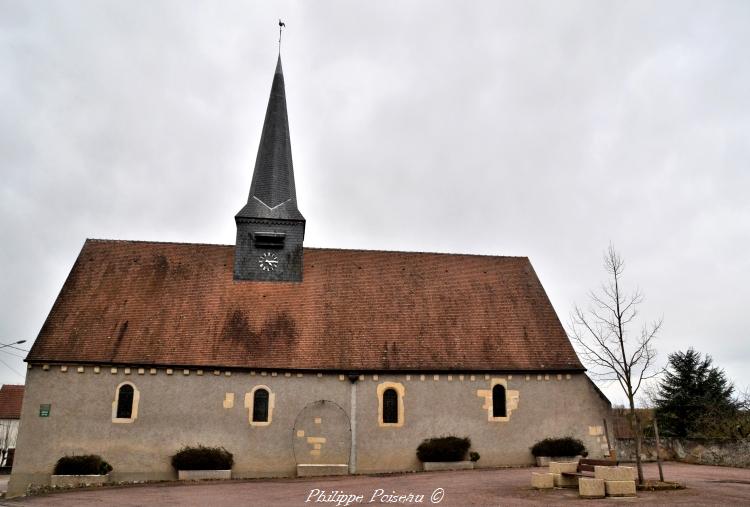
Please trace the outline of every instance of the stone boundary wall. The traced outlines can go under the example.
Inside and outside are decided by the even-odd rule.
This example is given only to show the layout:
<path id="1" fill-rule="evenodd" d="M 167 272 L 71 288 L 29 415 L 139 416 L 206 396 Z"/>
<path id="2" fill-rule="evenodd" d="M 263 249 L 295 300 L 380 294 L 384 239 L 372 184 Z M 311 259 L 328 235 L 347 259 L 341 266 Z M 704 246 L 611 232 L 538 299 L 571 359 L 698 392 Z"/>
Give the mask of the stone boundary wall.
<path id="1" fill-rule="evenodd" d="M 726 466 L 745 468 L 750 468 L 750 440 L 689 439 L 669 438 L 660 438 L 661 447 L 660 452 L 661 458 L 666 461 L 676 461 L 696 464 Z M 621 438 L 616 440 L 617 458 L 621 461 L 635 461 L 635 440 L 631 438 Z M 644 438 L 641 458 L 645 461 L 656 461 L 656 446 L 654 438 Z"/>

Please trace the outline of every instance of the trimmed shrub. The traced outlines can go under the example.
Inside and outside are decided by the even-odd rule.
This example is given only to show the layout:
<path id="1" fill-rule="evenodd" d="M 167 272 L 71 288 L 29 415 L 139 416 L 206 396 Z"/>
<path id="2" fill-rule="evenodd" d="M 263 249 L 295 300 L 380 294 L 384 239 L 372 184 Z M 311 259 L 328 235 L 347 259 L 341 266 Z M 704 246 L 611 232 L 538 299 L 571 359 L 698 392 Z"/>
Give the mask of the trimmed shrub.
<path id="1" fill-rule="evenodd" d="M 480 458 L 480 454 L 477 452 L 473 451 L 469 453 L 470 461 L 475 462 L 479 460 Z"/>
<path id="2" fill-rule="evenodd" d="M 54 468 L 54 475 L 105 475 L 112 471 L 113 467 L 98 455 L 74 455 L 72 456 L 64 456 L 57 461 Z"/>
<path id="3" fill-rule="evenodd" d="M 461 438 L 453 436 L 441 437 L 426 439 L 417 447 L 417 456 L 420 461 L 425 462 L 444 462 L 461 461 L 465 460 L 467 452 L 471 445 L 471 440 L 467 437 Z"/>
<path id="4" fill-rule="evenodd" d="M 532 455 L 536 457 L 543 456 L 551 457 L 574 456 L 581 455 L 585 456 L 588 454 L 584 445 L 581 440 L 570 437 L 564 437 L 562 438 L 547 438 L 534 444 L 531 448 Z"/>
<path id="5" fill-rule="evenodd" d="M 195 447 L 186 446 L 179 450 L 171 459 L 172 466 L 177 470 L 227 470 L 231 469 L 234 462 L 232 454 L 222 447 L 206 447 L 199 445 Z"/>

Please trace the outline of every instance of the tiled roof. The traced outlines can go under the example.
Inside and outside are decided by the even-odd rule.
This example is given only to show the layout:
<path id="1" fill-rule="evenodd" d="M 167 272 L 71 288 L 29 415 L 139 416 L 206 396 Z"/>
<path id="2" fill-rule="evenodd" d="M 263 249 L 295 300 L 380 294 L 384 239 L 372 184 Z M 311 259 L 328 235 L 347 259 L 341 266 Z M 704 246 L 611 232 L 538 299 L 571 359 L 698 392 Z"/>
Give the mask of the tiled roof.
<path id="1" fill-rule="evenodd" d="M 7 384 L 0 387 L 0 419 L 20 419 L 24 390 L 24 385 L 13 385 Z"/>
<path id="2" fill-rule="evenodd" d="M 27 359 L 32 362 L 91 362 L 95 363 L 354 371 L 393 370 L 399 371 L 576 370 L 583 369 L 531 265 L 528 258 L 305 248 L 303 283 L 233 281 L 233 246 L 98 240 L 87 240 Z"/>

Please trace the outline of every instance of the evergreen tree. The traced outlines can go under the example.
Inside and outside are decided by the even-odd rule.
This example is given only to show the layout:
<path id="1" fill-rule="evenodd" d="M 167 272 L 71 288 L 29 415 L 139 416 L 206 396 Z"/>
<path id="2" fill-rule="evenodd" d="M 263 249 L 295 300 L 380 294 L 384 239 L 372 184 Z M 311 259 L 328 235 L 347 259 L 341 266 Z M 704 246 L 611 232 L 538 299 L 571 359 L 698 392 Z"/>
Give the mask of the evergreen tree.
<path id="1" fill-rule="evenodd" d="M 663 381 L 659 384 L 655 399 L 657 421 L 663 434 L 680 437 L 709 437 L 730 436 L 725 433 L 724 422 L 735 417 L 740 406 L 733 396 L 734 387 L 727 379 L 723 370 L 712 365 L 712 358 L 708 355 L 703 356 L 691 348 L 684 352 L 677 352 L 669 355 L 669 365 Z"/>

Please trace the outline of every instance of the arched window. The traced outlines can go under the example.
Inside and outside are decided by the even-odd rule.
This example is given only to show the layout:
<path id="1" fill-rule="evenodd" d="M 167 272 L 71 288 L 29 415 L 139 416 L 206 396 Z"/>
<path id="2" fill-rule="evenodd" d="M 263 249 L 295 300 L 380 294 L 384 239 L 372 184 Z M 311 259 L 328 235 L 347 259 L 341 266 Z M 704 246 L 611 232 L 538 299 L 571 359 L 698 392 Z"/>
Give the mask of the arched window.
<path id="1" fill-rule="evenodd" d="M 132 423 L 138 418 L 138 408 L 140 395 L 138 389 L 133 383 L 126 381 L 117 386 L 115 390 L 115 398 L 112 403 L 112 423 Z"/>
<path id="2" fill-rule="evenodd" d="M 506 392 L 505 387 L 501 384 L 496 384 L 492 389 L 492 397 L 493 417 L 506 417 Z"/>
<path id="3" fill-rule="evenodd" d="M 382 402 L 383 410 L 383 423 L 398 423 L 398 394 L 394 388 L 388 388 L 383 393 L 383 398 Z"/>
<path id="4" fill-rule="evenodd" d="M 252 421 L 254 422 L 268 422 L 269 394 L 268 390 L 260 388 L 254 391 Z"/>
<path id="5" fill-rule="evenodd" d="M 134 390 L 133 385 L 127 384 L 123 384 L 119 389 L 117 400 L 117 406 L 116 417 L 120 419 L 131 419 L 133 412 Z"/>

